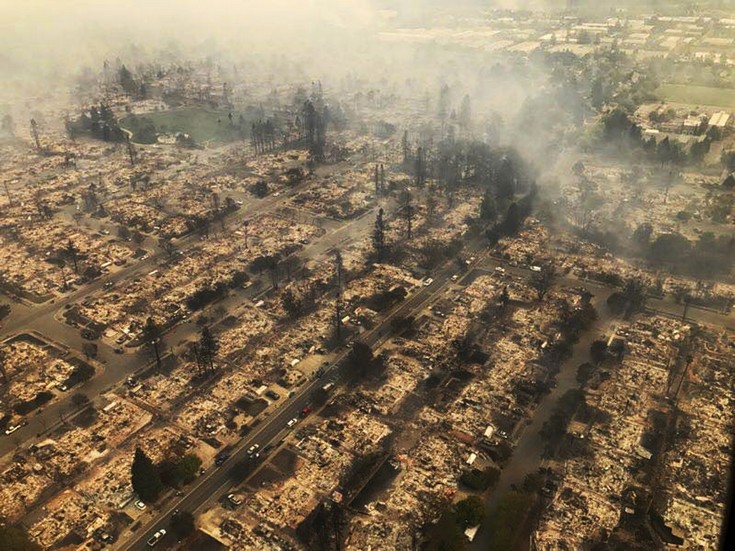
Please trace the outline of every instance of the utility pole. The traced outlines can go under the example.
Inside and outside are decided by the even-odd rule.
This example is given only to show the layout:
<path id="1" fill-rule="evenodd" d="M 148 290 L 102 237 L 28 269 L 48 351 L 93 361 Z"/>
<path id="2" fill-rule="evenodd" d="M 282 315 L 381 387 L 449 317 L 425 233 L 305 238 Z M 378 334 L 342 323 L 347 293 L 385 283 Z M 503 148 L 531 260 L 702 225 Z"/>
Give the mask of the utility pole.
<path id="1" fill-rule="evenodd" d="M 401 207 L 401 211 L 406 220 L 407 234 L 407 239 L 411 240 L 412 236 L 412 227 L 413 207 L 411 204 L 411 198 L 410 194 L 407 194 L 405 204 Z"/>
<path id="2" fill-rule="evenodd" d="M 680 380 L 673 398 L 673 402 L 676 404 L 678 401 L 678 396 L 682 386 L 683 382 L 687 375 L 688 370 L 690 366 L 693 361 L 693 355 L 689 354 L 686 359 L 686 363 Z"/>
<path id="3" fill-rule="evenodd" d="M 8 186 L 7 181 L 5 181 L 4 184 L 5 189 L 7 197 L 9 202 L 9 206 L 13 207 L 13 203 Z"/>
<path id="4" fill-rule="evenodd" d="M 128 153 L 131 166 L 135 166 L 135 162 L 136 152 L 128 134 L 126 137 L 127 151 Z"/>
<path id="5" fill-rule="evenodd" d="M 30 121 L 31 131 L 33 137 L 38 151 L 41 152 L 41 147 L 38 130 L 38 125 L 34 118 L 33 117 Z"/>
<path id="6" fill-rule="evenodd" d="M 341 309 L 341 301 L 342 300 L 338 299 L 335 304 L 335 326 L 338 340 L 342 340 L 341 329 L 342 324 Z"/>
<path id="7" fill-rule="evenodd" d="M 335 266 L 337 285 L 338 300 L 341 300 L 342 296 L 343 284 L 343 261 L 341 253 L 338 249 L 335 252 Z"/>

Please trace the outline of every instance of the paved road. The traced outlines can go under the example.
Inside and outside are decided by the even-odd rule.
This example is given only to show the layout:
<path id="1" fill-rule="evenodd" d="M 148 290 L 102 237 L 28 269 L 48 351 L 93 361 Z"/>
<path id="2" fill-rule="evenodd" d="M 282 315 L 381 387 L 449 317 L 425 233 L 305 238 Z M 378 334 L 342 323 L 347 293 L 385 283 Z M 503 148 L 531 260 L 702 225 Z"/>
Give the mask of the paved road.
<path id="1" fill-rule="evenodd" d="M 312 393 L 328 380 L 339 380 L 345 377 L 346 363 L 343 361 L 349 351 L 345 350 L 340 353 L 332 364 L 330 370 L 319 379 L 310 381 L 298 390 L 296 394 L 261 422 L 253 432 L 245 437 L 234 449 L 229 459 L 220 467 L 212 467 L 205 475 L 198 479 L 185 496 L 169 504 L 154 518 L 150 520 L 135 534 L 119 541 L 115 548 L 125 550 L 142 549 L 146 547 L 145 543 L 156 531 L 163 527 L 168 528 L 174 509 L 196 512 L 209 502 L 219 499 L 233 486 L 242 482 L 242 477 L 233 476 L 231 466 L 240 461 L 247 459 L 247 450 L 254 444 L 259 444 L 261 449 L 280 440 L 285 430 L 288 420 L 297 417 L 305 405 L 311 402 Z M 447 266 L 434 273 L 432 284 L 421 288 L 406 300 L 398 305 L 386 315 L 376 327 L 360 335 L 358 339 L 374 348 L 391 335 L 391 320 L 399 316 L 407 316 L 419 314 L 432 300 L 441 296 L 445 291 L 455 271 L 452 266 Z M 482 249 L 482 242 L 477 240 L 466 247 L 467 254 L 473 254 Z M 173 537 L 167 536 L 169 543 Z M 161 545 L 164 545 L 166 540 L 162 540 Z"/>
<path id="2" fill-rule="evenodd" d="M 485 495 L 486 510 L 492 513 L 502 498 L 516 486 L 520 486 L 528 474 L 537 472 L 542 465 L 545 444 L 540 436 L 540 430 L 553 413 L 559 400 L 568 390 L 579 387 L 576 377 L 577 366 L 590 360 L 590 347 L 593 341 L 603 334 L 610 336 L 617 322 L 606 306 L 606 299 L 618 289 L 588 281 L 582 282 L 572 278 L 560 278 L 556 284 L 571 287 L 585 286 L 594 296 L 592 301 L 598 313 L 598 319 L 573 347 L 571 357 L 565 360 L 555 379 L 556 385 L 541 401 L 520 433 L 508 463 L 503 467 L 499 480 L 493 489 Z M 687 319 L 722 328 L 733 329 L 733 315 L 728 316 L 701 309 L 690 308 L 687 313 Z M 649 300 L 649 306 L 665 314 L 675 317 L 681 317 L 683 306 L 677 304 L 672 300 Z M 484 522 L 469 547 L 474 550 L 489 549 L 492 542 L 492 536 Z M 524 269 L 506 267 L 507 271 L 520 275 Z"/>
<path id="3" fill-rule="evenodd" d="M 54 300 L 43 304 L 30 306 L 21 302 L 11 303 L 12 312 L 4 321 L 0 335 L 0 340 L 21 332 L 35 331 L 53 340 L 78 351 L 82 348 L 83 340 L 78 329 L 61 322 L 57 318 L 64 306 L 81 301 L 86 297 L 102 291 L 106 282 L 116 283 L 146 274 L 167 258 L 167 252 L 158 252 L 141 261 L 132 261 L 119 270 Z M 124 355 L 117 354 L 102 340 L 97 340 L 99 358 L 105 367 L 91 379 L 25 419 L 29 423 L 9 437 L 0 434 L 0 457 L 12 452 L 19 446 L 58 425 L 62 416 L 72 413 L 71 395 L 80 391 L 93 399 L 106 392 L 129 376 L 148 366 L 151 360 L 144 351 L 127 351 Z M 296 254 L 301 259 L 313 259 L 336 247 L 346 244 L 350 239 L 361 235 L 373 222 L 373 209 L 358 219 L 340 224 L 336 230 L 331 231 Z M 231 228 L 253 217 L 272 212 L 284 206 L 291 197 L 310 185 L 314 185 L 314 181 L 308 180 L 302 184 L 291 188 L 277 197 L 272 195 L 260 200 L 253 200 L 227 218 L 227 225 Z M 192 321 L 175 326 L 167 334 L 165 340 L 172 347 L 194 336 L 200 330 Z M 270 285 L 259 284 L 234 293 L 222 304 L 226 307 L 234 306 L 258 293 L 268 290 Z M 181 251 L 198 243 L 201 237 L 195 233 L 178 240 L 177 246 Z"/>
<path id="4" fill-rule="evenodd" d="M 221 468 L 212 468 L 196 482 L 185 496 L 167 506 L 132 537 L 117 544 L 122 549 L 144 548 L 146 541 L 155 530 L 167 524 L 174 509 L 195 511 L 210 500 L 217 498 L 233 483 L 230 466 L 246 457 L 246 449 L 256 442 L 263 448 L 269 443 L 279 440 L 288 419 L 295 417 L 310 400 L 311 393 L 324 382 L 320 380 L 309 382 L 267 418 L 235 448 L 229 460 Z M 134 262 L 108 277 L 98 280 L 51 303 L 31 307 L 21 304 L 13 304 L 13 311 L 6 321 L 1 334 L 6 335 L 27 330 L 35 330 L 78 350 L 83 342 L 77 330 L 58 322 L 53 315 L 62 307 L 101 290 L 106 281 L 117 282 L 146 273 L 166 257 L 165 253 L 159 252 L 140 262 Z M 390 320 L 397 316 L 415 315 L 443 292 L 456 270 L 450 264 L 433 275 L 434 283 L 422 288 L 393 310 L 376 328 L 361 335 L 360 340 L 374 347 L 390 336 Z M 144 353 L 114 354 L 108 346 L 100 343 L 100 356 L 106 361 L 105 369 L 94 378 L 74 390 L 94 398 L 122 381 L 128 375 L 144 367 L 149 362 Z M 374 224 L 374 209 L 357 219 L 342 225 L 296 254 L 302 260 L 317 258 L 346 245 L 357 236 L 361 236 Z M 0 439 L 0 456 L 57 423 L 60 414 L 69 411 L 69 398 L 65 397 L 31 417 L 28 426 L 18 431 L 13 438 Z M 230 227 L 252 216 L 263 214 L 281 207 L 288 198 L 299 191 L 302 185 L 276 197 L 271 196 L 259 201 L 253 201 L 227 219 Z M 725 317 L 706 311 L 690 308 L 689 317 L 703 322 L 724 324 L 732 328 L 732 317 Z M 167 343 L 177 343 L 190 337 L 198 330 L 194 323 L 184 323 L 174 328 L 166 337 Z M 239 292 L 224 301 L 225 306 L 235 305 L 269 288 L 261 284 Z M 683 308 L 669 301 L 657 301 L 656 307 L 676 314 Z M 182 250 L 198 242 L 198 235 L 191 235 L 179 241 L 178 246 Z M 476 240 L 466 248 L 466 255 L 476 254 L 483 248 L 482 240 Z M 529 277 L 528 269 L 506 267 L 507 272 L 518 277 Z M 578 286 L 580 281 L 569 279 L 559 283 Z M 325 376 L 339 375 L 339 370 L 344 369 L 340 363 L 332 369 L 337 372 Z M 496 260 L 490 260 L 490 269 L 502 263 Z M 583 282 L 594 293 L 595 283 Z M 337 359 L 344 359 L 345 351 Z"/>

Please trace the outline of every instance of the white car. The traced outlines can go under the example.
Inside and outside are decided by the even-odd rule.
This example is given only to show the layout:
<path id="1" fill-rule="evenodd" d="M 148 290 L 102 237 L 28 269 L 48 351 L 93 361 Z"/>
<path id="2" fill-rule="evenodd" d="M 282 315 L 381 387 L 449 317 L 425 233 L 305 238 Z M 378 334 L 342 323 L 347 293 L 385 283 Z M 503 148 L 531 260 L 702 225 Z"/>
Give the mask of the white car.
<path id="1" fill-rule="evenodd" d="M 227 496 L 228 501 L 232 504 L 232 505 L 237 506 L 241 505 L 243 501 L 242 502 L 242 498 L 232 493 Z"/>
<path id="2" fill-rule="evenodd" d="M 134 503 L 134 505 L 138 510 L 143 511 L 146 509 L 146 504 L 140 500 L 136 500 Z"/>
<path id="3" fill-rule="evenodd" d="M 540 266 L 535 265 L 531 265 L 530 268 L 531 271 L 536 272 L 541 272 L 542 270 Z"/>
<path id="4" fill-rule="evenodd" d="M 162 528 L 162 529 L 158 530 L 152 537 L 147 540 L 147 544 L 149 547 L 153 547 L 167 534 L 166 530 Z"/>
<path id="5" fill-rule="evenodd" d="M 293 418 L 287 422 L 287 426 L 288 428 L 292 428 L 296 423 L 297 425 L 298 420 L 297 418 Z"/>
<path id="6" fill-rule="evenodd" d="M 5 430 L 5 434 L 8 435 L 12 434 L 20 428 L 20 425 L 11 425 Z"/>
<path id="7" fill-rule="evenodd" d="M 503 274 L 505 273 L 505 269 L 503 267 L 499 266 L 498 265 L 495 269 L 496 272 Z"/>
<path id="8" fill-rule="evenodd" d="M 455 282 L 459 279 L 459 275 L 455 274 L 451 276 L 451 280 L 454 282 Z"/>
<path id="9" fill-rule="evenodd" d="M 427 287 L 431 285 L 433 282 L 434 281 L 433 278 L 429 277 L 424 280 L 423 285 Z"/>

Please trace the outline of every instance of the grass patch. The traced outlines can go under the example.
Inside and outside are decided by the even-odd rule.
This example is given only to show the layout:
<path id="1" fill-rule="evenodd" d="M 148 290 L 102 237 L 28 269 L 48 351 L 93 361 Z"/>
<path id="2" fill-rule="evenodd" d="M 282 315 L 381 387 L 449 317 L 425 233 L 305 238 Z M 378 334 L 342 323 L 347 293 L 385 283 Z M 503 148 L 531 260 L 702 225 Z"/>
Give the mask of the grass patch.
<path id="1" fill-rule="evenodd" d="M 243 121 L 241 125 L 240 120 L 241 113 L 233 112 L 232 125 L 228 117 L 229 111 L 210 110 L 201 108 L 184 108 L 166 111 L 147 113 L 143 115 L 130 115 L 124 118 L 120 123 L 122 127 L 133 132 L 133 141 L 143 143 L 150 143 L 151 125 L 157 133 L 175 134 L 179 132 L 189 134 L 197 144 L 208 142 L 226 143 L 242 139 L 249 136 L 251 124 L 257 118 L 254 113 L 242 113 Z"/>
<path id="2" fill-rule="evenodd" d="M 671 102 L 695 105 L 704 105 L 727 108 L 735 108 L 735 89 L 692 85 L 672 84 L 665 84 L 657 89 L 656 94 L 662 99 Z"/>

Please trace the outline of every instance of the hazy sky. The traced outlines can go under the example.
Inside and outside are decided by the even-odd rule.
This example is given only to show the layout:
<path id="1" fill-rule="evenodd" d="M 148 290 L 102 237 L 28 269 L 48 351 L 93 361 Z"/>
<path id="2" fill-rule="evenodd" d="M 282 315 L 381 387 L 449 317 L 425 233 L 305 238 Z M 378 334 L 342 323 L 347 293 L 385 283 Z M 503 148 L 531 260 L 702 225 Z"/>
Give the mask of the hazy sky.
<path id="1" fill-rule="evenodd" d="M 7 74 L 46 71 L 56 66 L 69 68 L 85 64 L 97 64 L 101 57 L 118 55 L 133 44 L 143 52 L 151 52 L 175 41 L 185 48 L 195 51 L 206 41 L 210 49 L 213 45 L 235 52 L 256 46 L 260 49 L 278 51 L 329 37 L 324 32 L 330 30 L 339 33 L 358 33 L 375 25 L 375 11 L 368 0 L 204 0 L 24 0 L 20 1 L 2 0 L 0 4 L 0 72 Z"/>

